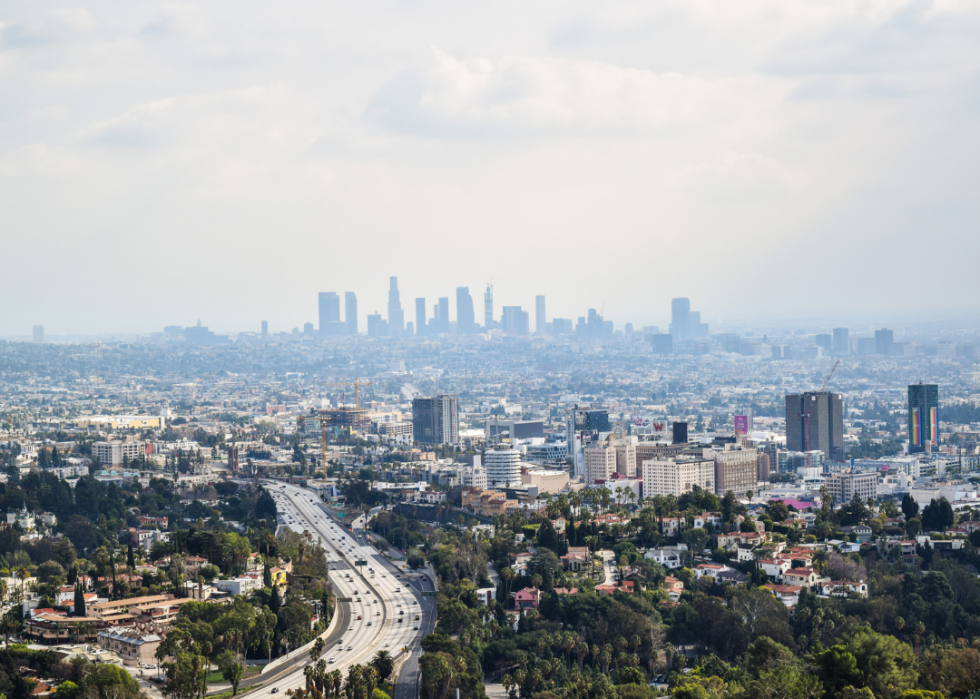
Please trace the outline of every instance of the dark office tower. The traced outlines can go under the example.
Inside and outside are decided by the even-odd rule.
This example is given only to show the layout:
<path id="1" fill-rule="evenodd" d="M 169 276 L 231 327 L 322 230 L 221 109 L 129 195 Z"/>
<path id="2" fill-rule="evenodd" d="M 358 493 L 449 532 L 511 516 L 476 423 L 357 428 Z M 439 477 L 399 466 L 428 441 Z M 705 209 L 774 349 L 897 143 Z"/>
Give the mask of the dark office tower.
<path id="1" fill-rule="evenodd" d="M 484 308 L 485 330 L 488 331 L 492 329 L 494 325 L 494 314 L 493 293 L 493 289 L 492 285 L 488 284 L 484 296 Z"/>
<path id="2" fill-rule="evenodd" d="M 475 312 L 472 298 L 467 287 L 457 287 L 456 292 L 457 322 L 457 332 L 461 334 L 469 334 L 475 332 Z"/>
<path id="3" fill-rule="evenodd" d="M 264 340 L 268 339 L 268 321 L 263 320 L 261 323 L 261 338 Z"/>
<path id="4" fill-rule="evenodd" d="M 388 306 L 388 330 L 391 337 L 400 337 L 404 327 L 404 313 L 400 303 L 400 297 L 397 277 L 393 276 L 390 279 L 390 284 Z"/>
<path id="5" fill-rule="evenodd" d="M 319 330 L 321 335 L 325 336 L 333 334 L 336 324 L 340 322 L 340 305 L 339 296 L 333 292 L 319 292 Z"/>
<path id="6" fill-rule="evenodd" d="M 690 301 L 688 298 L 674 298 L 671 305 L 672 317 L 670 327 L 670 334 L 676 339 L 685 339 L 691 336 Z"/>
<path id="7" fill-rule="evenodd" d="M 358 335 L 358 330 L 357 300 L 355 292 L 345 292 L 345 316 L 346 330 L 348 335 Z"/>
<path id="8" fill-rule="evenodd" d="M 416 298 L 415 301 L 416 317 L 415 326 L 417 335 L 427 335 L 425 298 Z"/>
<path id="9" fill-rule="evenodd" d="M 909 453 L 921 453 L 930 450 L 939 443 L 939 419 L 938 410 L 939 406 L 938 385 L 921 383 L 908 386 L 908 417 Z"/>
<path id="10" fill-rule="evenodd" d="M 457 395 L 442 394 L 431 398 L 417 398 L 412 401 L 412 416 L 414 438 L 416 442 L 427 444 L 455 444 L 459 442 L 459 404 Z"/>
<path id="11" fill-rule="evenodd" d="M 875 331 L 875 342 L 876 354 L 884 355 L 888 355 L 892 354 L 892 349 L 894 344 L 893 331 L 889 329 L 881 329 Z"/>
<path id="12" fill-rule="evenodd" d="M 844 461 L 843 434 L 843 402 L 840 394 L 821 392 L 808 392 L 801 394 L 791 394 L 786 396 L 786 434 L 788 451 L 803 452 L 821 450 L 828 459 L 835 461 Z"/>
<path id="13" fill-rule="evenodd" d="M 536 302 L 535 330 L 536 335 L 545 335 L 546 319 L 546 300 L 544 295 L 538 295 L 535 300 Z"/>
<path id="14" fill-rule="evenodd" d="M 849 328 L 835 328 L 833 331 L 833 353 L 839 355 L 844 355 L 849 354 Z"/>
<path id="15" fill-rule="evenodd" d="M 676 421 L 672 423 L 672 440 L 673 444 L 686 444 L 688 441 L 688 423 L 685 421 Z"/>
<path id="16" fill-rule="evenodd" d="M 815 337 L 815 344 L 827 353 L 830 353 L 832 349 L 832 336 L 829 334 L 817 334 Z"/>

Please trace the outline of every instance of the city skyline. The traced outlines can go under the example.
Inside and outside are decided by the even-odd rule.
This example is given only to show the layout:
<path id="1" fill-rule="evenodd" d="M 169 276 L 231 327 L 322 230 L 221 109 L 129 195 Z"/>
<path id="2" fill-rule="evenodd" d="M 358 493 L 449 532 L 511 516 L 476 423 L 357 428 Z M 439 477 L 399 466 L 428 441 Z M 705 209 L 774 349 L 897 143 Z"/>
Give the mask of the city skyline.
<path id="1" fill-rule="evenodd" d="M 87 0 L 69 10 L 28 3 L 8 4 L 0 15 L 0 79 L 6 98 L 0 133 L 0 228 L 6 265 L 0 292 L 10 303 L 0 319 L 0 335 L 30 335 L 32 325 L 45 325 L 49 334 L 139 332 L 200 319 L 222 331 L 254 327 L 264 318 L 280 329 L 315 320 L 309 299 L 324 288 L 358 290 L 361 318 L 386 308 L 385 279 L 400 276 L 404 299 L 451 297 L 457 285 L 480 291 L 493 278 L 497 305 L 532 309 L 535 294 L 546 293 L 551 314 L 562 318 L 591 306 L 636 325 L 664 323 L 661 300 L 689 295 L 709 322 L 843 316 L 839 320 L 977 316 L 980 281 L 970 265 L 980 251 L 977 191 L 976 71 L 980 65 L 980 8 L 971 3 L 797 4 L 654 5 L 626 0 L 619 15 L 588 4 L 544 3 L 534 8 L 471 7 L 450 13 L 430 0 L 394 10 L 399 31 L 374 31 L 378 7 L 300 4 L 271 28 L 260 5 L 129 4 L 113 0 Z M 928 294 L 913 294 L 898 283 L 923 241 L 954 285 L 932 285 Z M 832 275 L 819 294 L 774 292 Z M 96 250 L 112 274 L 92 274 Z"/>

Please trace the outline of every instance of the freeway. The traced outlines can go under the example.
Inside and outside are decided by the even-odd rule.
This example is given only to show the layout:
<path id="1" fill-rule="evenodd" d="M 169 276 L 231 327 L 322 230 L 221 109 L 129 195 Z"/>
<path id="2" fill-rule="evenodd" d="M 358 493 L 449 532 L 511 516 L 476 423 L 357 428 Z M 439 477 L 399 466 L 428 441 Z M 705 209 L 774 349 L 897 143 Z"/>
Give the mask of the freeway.
<path id="1" fill-rule="evenodd" d="M 405 574 L 370 547 L 363 544 L 363 537 L 355 537 L 337 521 L 312 490 L 268 481 L 265 485 L 276 501 L 281 523 L 297 532 L 307 532 L 327 550 L 331 581 L 337 600 L 338 624 L 326 640 L 325 656 L 330 670 L 339 669 L 345 676 L 348 667 L 355 663 L 366 664 L 378 650 L 388 650 L 397 659 L 402 648 L 417 649 L 419 637 L 433 626 L 434 597 L 416 597 L 414 585 L 405 579 Z M 282 692 L 305 685 L 302 668 L 308 661 L 308 656 L 302 656 L 293 662 L 295 669 L 289 672 L 277 671 L 268 688 L 271 693 Z M 357 561 L 365 561 L 365 566 L 353 565 Z"/>

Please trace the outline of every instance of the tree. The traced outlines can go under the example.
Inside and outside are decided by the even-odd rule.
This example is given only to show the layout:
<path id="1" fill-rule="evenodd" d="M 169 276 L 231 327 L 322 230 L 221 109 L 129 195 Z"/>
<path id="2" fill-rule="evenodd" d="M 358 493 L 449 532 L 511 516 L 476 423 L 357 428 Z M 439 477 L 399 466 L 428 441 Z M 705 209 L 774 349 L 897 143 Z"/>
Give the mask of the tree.
<path id="1" fill-rule="evenodd" d="M 910 493 L 906 493 L 902 500 L 901 509 L 907 521 L 917 516 L 919 512 L 919 506 Z"/>
<path id="2" fill-rule="evenodd" d="M 756 699 L 817 699 L 823 695 L 823 688 L 818 678 L 800 671 L 795 665 L 783 665 L 761 672 L 758 678 L 749 684 L 746 696 Z"/>
<path id="3" fill-rule="evenodd" d="M 224 679 L 232 685 L 233 692 L 233 696 L 237 696 L 237 690 L 240 682 L 244 676 L 245 672 L 244 664 L 240 661 L 236 654 L 230 650 L 225 650 L 216 658 L 218 667 L 221 672 Z"/>
<path id="4" fill-rule="evenodd" d="M 394 668 L 394 660 L 389 652 L 384 650 L 379 650 L 371 661 L 371 664 L 377 672 L 380 678 L 386 681 L 391 675 Z"/>
<path id="5" fill-rule="evenodd" d="M 83 617 L 86 616 L 86 605 L 84 595 L 84 588 L 81 581 L 76 581 L 74 596 L 74 610 L 75 616 Z"/>

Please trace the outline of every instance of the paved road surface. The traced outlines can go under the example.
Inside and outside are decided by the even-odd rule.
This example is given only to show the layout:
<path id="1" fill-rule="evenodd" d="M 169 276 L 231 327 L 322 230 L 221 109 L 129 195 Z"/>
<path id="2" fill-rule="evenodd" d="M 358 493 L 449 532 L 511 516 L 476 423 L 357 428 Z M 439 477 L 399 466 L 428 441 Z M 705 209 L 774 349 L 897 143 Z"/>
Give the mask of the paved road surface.
<path id="1" fill-rule="evenodd" d="M 422 608 L 418 599 L 395 574 L 395 569 L 370 546 L 365 546 L 335 521 L 334 517 L 311 490 L 279 483 L 267 483 L 267 487 L 277 502 L 283 524 L 301 533 L 307 531 L 327 549 L 330 568 L 330 578 L 338 598 L 350 598 L 351 602 L 339 602 L 337 614 L 342 614 L 335 631 L 328 638 L 324 655 L 328 660 L 329 670 L 338 669 L 345 675 L 348 666 L 355 663 L 366 664 L 378 650 L 385 649 L 397 656 L 401 647 L 415 645 L 421 631 L 413 629 L 414 623 L 396 621 L 398 617 L 414 619 L 414 611 Z M 250 682 L 267 684 L 262 691 L 283 693 L 306 684 L 301 670 L 309 661 L 309 654 L 301 654 L 283 670 L 276 669 Z M 367 561 L 366 566 L 351 566 L 357 560 Z M 375 576 L 371 576 L 369 568 L 375 569 Z"/>

